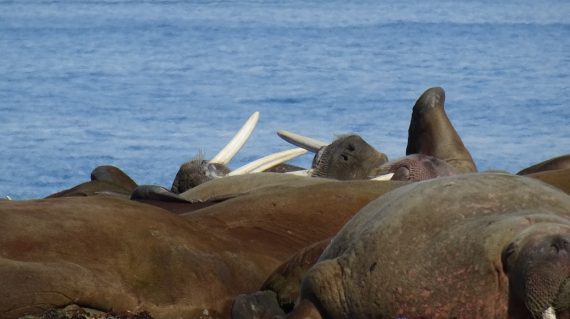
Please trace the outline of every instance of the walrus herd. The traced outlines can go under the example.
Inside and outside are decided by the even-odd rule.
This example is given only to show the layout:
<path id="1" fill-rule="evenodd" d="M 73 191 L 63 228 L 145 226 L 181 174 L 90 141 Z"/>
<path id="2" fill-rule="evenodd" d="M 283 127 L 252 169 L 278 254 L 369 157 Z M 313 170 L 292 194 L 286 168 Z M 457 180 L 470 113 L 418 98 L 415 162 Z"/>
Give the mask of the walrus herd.
<path id="1" fill-rule="evenodd" d="M 417 99 L 412 111 L 405 157 L 391 160 L 356 134 L 343 135 L 329 144 L 280 129 L 279 136 L 299 147 L 266 157 L 231 172 L 227 165 L 249 136 L 260 114 L 254 113 L 232 141 L 208 162 L 201 154 L 181 166 L 170 188 L 154 185 L 139 185 L 119 168 L 103 164 L 92 171 L 91 180 L 40 200 L 0 200 L 0 318 L 108 318 L 108 312 L 126 313 L 125 318 L 267 318 L 329 318 L 436 319 L 443 318 L 570 319 L 570 154 L 540 162 L 515 174 L 504 172 L 480 172 L 444 110 L 445 96 L 443 88 L 430 88 Z M 316 153 L 311 168 L 305 169 L 283 163 L 307 151 Z"/>

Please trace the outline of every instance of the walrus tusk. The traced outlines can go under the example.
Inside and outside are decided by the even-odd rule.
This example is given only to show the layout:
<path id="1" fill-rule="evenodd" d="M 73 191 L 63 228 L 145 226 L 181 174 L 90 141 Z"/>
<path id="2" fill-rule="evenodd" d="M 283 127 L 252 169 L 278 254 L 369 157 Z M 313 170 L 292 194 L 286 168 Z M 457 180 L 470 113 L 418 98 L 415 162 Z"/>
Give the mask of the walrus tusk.
<path id="1" fill-rule="evenodd" d="M 235 155 L 243 146 L 246 142 L 252 133 L 256 125 L 259 118 L 259 112 L 254 112 L 244 124 L 240 130 L 236 134 L 228 144 L 216 155 L 208 162 L 211 163 L 227 165 Z"/>
<path id="2" fill-rule="evenodd" d="M 299 176 L 311 176 L 313 170 L 311 169 L 307 169 L 309 170 L 301 170 L 288 172 L 285 174 L 289 174 Z"/>
<path id="3" fill-rule="evenodd" d="M 319 149 L 329 144 L 318 140 L 283 130 L 278 130 L 277 133 L 281 138 L 290 143 L 297 146 L 305 149 L 314 153 L 317 153 Z"/>
<path id="4" fill-rule="evenodd" d="M 549 307 L 544 311 L 542 315 L 542 319 L 556 319 L 556 315 L 553 307 Z"/>
<path id="5" fill-rule="evenodd" d="M 392 176 L 393 178 L 394 173 L 389 173 L 387 174 L 381 175 L 371 179 L 371 180 L 380 181 L 386 181 L 391 180 Z"/>
<path id="6" fill-rule="evenodd" d="M 272 167 L 304 154 L 308 151 L 302 148 L 301 148 L 296 148 L 268 155 L 243 166 L 232 171 L 225 176 L 243 175 L 242 174 L 262 172 Z"/>

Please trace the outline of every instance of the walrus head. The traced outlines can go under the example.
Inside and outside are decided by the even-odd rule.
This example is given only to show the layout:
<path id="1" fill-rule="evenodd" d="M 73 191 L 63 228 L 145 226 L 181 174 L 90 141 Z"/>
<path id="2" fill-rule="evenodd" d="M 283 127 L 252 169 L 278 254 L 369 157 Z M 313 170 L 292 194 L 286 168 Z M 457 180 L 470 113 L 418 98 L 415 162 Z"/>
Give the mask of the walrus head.
<path id="1" fill-rule="evenodd" d="M 313 161 L 313 171 L 312 176 L 319 177 L 333 178 L 342 180 L 367 179 L 374 175 L 374 171 L 389 160 L 386 155 L 376 150 L 359 136 L 354 134 L 340 137 L 330 144 L 323 147 L 316 154 Z"/>
<path id="2" fill-rule="evenodd" d="M 203 154 L 198 154 L 195 158 L 181 165 L 180 169 L 177 173 L 170 191 L 176 194 L 182 193 L 189 189 L 215 178 L 225 176 L 231 171 L 225 164 L 213 162 L 205 160 Z"/>
<path id="3" fill-rule="evenodd" d="M 570 318 L 570 229 L 561 227 L 557 225 L 547 224 L 532 227 L 520 235 L 503 250 L 502 257 L 503 268 L 509 279 L 509 318 L 539 318 L 543 319 L 564 318 Z"/>
<path id="4" fill-rule="evenodd" d="M 224 176 L 230 172 L 228 165 L 231 160 L 244 145 L 251 135 L 259 119 L 259 112 L 254 112 L 242 126 L 226 146 L 219 151 L 210 161 L 205 161 L 203 154 L 199 154 L 191 160 L 181 165 L 171 188 L 172 192 L 177 194 L 185 191 L 202 183 L 210 180 L 214 178 Z"/>

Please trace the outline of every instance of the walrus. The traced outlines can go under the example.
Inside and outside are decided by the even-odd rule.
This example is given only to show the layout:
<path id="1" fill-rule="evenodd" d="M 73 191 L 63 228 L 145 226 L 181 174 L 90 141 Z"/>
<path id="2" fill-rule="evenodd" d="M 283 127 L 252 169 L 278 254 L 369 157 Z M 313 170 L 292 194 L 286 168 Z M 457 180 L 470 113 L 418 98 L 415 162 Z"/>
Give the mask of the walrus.
<path id="1" fill-rule="evenodd" d="M 406 150 L 406 155 L 415 154 L 422 154 L 432 156 L 445 161 L 451 165 L 460 173 L 477 172 L 476 166 L 469 152 L 447 116 L 444 108 L 445 98 L 445 91 L 440 87 L 434 87 L 427 90 L 419 97 L 414 106 L 408 132 L 408 140 Z"/>
<path id="2" fill-rule="evenodd" d="M 524 169 L 523 169 L 516 173 L 518 175 L 526 175 L 546 171 L 553 170 L 566 169 L 570 169 L 570 154 L 566 154 L 560 156 L 549 159 L 533 165 Z"/>
<path id="3" fill-rule="evenodd" d="M 570 196 L 553 187 L 531 178 L 499 173 L 481 173 L 457 175 L 410 184 L 390 192 L 371 202 L 346 223 L 303 279 L 299 301 L 295 309 L 287 318 L 506 318 L 512 319 L 551 318 L 568 318 L 570 306 L 570 244 Z"/>
<path id="4" fill-rule="evenodd" d="M 313 171 L 308 175 L 315 176 L 342 179 L 377 179 L 407 181 L 419 181 L 444 176 L 449 176 L 460 173 L 457 169 L 449 163 L 441 159 L 426 154 L 412 154 L 390 161 L 384 154 L 380 153 L 383 157 L 381 161 L 373 161 L 379 158 L 369 154 L 379 153 L 357 135 L 350 135 L 352 141 L 357 140 L 359 144 L 366 146 L 356 148 L 355 155 L 351 159 L 351 164 L 345 165 L 347 156 L 343 156 L 343 152 L 339 154 L 338 150 L 347 149 L 340 146 L 332 146 L 336 142 L 348 144 L 341 138 L 329 145 L 314 139 L 280 129 L 278 135 L 292 144 L 299 146 L 316 153 L 313 162 Z M 338 178 L 338 176 L 350 176 L 347 178 Z M 353 178 L 351 174 L 357 177 Z"/>
<path id="5" fill-rule="evenodd" d="M 236 314 L 240 311 L 244 312 L 243 308 L 247 306 L 251 308 L 251 304 L 257 305 L 256 309 L 263 314 L 270 313 L 273 315 L 280 315 L 276 308 L 286 312 L 290 312 L 298 295 L 302 280 L 308 270 L 316 263 L 322 252 L 330 242 L 330 238 L 316 243 L 297 252 L 284 263 L 280 266 L 269 276 L 261 287 L 259 291 L 269 291 L 273 294 L 264 295 L 265 301 L 259 308 L 260 300 L 252 300 L 252 296 L 245 294 L 240 296 L 236 301 L 238 309 L 234 309 L 232 313 Z M 530 174 L 525 176 L 534 178 L 551 185 L 569 194 L 570 194 L 570 169 L 562 169 L 560 170 L 548 170 Z M 272 305 L 268 302 L 271 298 L 274 305 Z M 268 307 L 264 311 L 261 307 Z M 260 298 L 254 296 L 253 299 Z M 246 311 L 245 315 L 249 315 Z"/>
<path id="6" fill-rule="evenodd" d="M 377 151 L 359 136 L 354 134 L 341 137 L 329 145 L 318 140 L 283 130 L 279 130 L 277 134 L 286 141 L 315 153 L 312 176 L 326 177 L 341 179 L 361 179 L 370 178 L 389 173 L 394 173 L 393 180 L 407 180 L 416 181 L 462 173 L 476 172 L 476 166 L 470 154 L 444 111 L 445 93 L 441 87 L 435 87 L 427 90 L 419 97 L 414 106 L 408 132 L 408 140 L 406 148 L 406 157 L 389 162 L 387 156 Z"/>
<path id="7" fill-rule="evenodd" d="M 229 317 L 232 300 L 236 295 L 256 291 L 272 271 L 299 249 L 334 235 L 353 214 L 373 199 L 406 183 L 363 181 L 331 181 L 315 184 L 313 178 L 305 178 L 309 183 L 304 187 L 300 181 L 296 186 L 278 185 L 268 186 L 189 213 L 174 214 L 161 208 L 118 197 L 99 195 L 83 197 L 66 197 L 24 201 L 1 201 L 0 209 L 0 317 L 9 319 L 28 314 L 38 314 L 47 308 L 76 304 L 101 311 L 147 311 L 155 318 L 200 318 Z M 245 179 L 252 177 L 245 175 L 233 177 Z"/>

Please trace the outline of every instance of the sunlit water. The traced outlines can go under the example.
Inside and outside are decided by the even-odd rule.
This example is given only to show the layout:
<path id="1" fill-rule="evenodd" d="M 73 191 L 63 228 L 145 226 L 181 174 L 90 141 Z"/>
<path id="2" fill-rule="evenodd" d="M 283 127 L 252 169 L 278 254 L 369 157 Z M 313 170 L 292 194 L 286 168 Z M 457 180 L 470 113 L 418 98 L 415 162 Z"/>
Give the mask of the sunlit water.
<path id="1" fill-rule="evenodd" d="M 224 145 L 252 112 L 261 111 L 261 120 L 252 138 L 231 164 L 234 168 L 264 155 L 291 147 L 274 134 L 277 129 L 286 129 L 329 142 L 338 134 L 356 132 L 391 158 L 404 155 L 411 109 L 419 94 L 433 85 L 446 88 L 446 111 L 481 170 L 500 169 L 514 172 L 531 164 L 570 151 L 570 2 L 564 1 L 452 1 L 279 1 L 222 2 L 218 1 L 0 1 L 0 130 L 2 134 L 0 160 L 0 195 L 20 199 L 41 197 L 88 180 L 91 170 L 101 164 L 113 164 L 123 169 L 139 183 L 170 186 L 180 164 L 202 151 L 211 157 Z M 309 167 L 311 156 L 306 155 L 294 163 Z"/>

